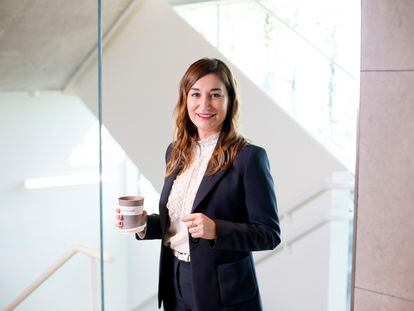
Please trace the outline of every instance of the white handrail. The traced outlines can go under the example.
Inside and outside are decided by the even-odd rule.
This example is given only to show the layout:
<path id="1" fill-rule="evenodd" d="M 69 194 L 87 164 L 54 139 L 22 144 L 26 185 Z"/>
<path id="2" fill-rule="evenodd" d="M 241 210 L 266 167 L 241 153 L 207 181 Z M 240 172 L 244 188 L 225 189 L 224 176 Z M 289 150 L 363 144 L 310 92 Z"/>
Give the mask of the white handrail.
<path id="1" fill-rule="evenodd" d="M 310 202 L 314 200 L 326 192 L 337 189 L 347 189 L 351 190 L 355 187 L 352 183 L 342 182 L 325 182 L 318 186 L 314 189 L 309 191 L 301 197 L 288 205 L 288 206 L 285 210 L 281 210 L 279 218 L 281 220 L 287 217 L 296 211 L 300 209 Z"/>
<path id="2" fill-rule="evenodd" d="M 295 243 L 300 240 L 304 237 L 328 223 L 335 221 L 349 221 L 353 219 L 353 213 L 344 213 L 342 214 L 332 214 L 326 217 L 298 233 L 296 234 L 285 242 L 282 242 L 277 248 L 265 255 L 254 260 L 256 265 L 263 263 L 262 262 L 279 253 L 284 249 L 291 247 Z"/>
<path id="3" fill-rule="evenodd" d="M 5 307 L 4 311 L 9 311 L 13 310 L 25 299 L 54 273 L 60 268 L 71 258 L 78 253 L 82 253 L 90 257 L 92 262 L 93 261 L 101 258 L 99 252 L 91 248 L 79 244 L 76 245 L 54 263 L 20 294 L 10 303 Z M 111 262 L 113 258 L 109 253 L 104 253 L 103 260 L 107 262 Z M 92 283 L 92 289 L 93 295 L 96 295 L 95 285 Z M 92 302 L 94 310 L 96 308 L 95 303 L 96 302 Z M 92 279 L 94 274 L 94 271 L 92 271 Z M 94 283 L 94 281 L 91 282 Z"/>

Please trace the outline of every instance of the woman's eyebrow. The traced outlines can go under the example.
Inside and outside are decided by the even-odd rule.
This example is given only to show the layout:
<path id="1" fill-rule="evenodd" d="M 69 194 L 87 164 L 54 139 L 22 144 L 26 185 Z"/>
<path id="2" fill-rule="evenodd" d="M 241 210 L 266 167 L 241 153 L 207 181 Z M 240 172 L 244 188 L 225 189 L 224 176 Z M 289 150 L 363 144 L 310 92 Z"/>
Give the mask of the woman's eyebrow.
<path id="1" fill-rule="evenodd" d="M 215 91 L 222 91 L 222 89 L 220 88 L 214 88 L 210 90 L 210 92 Z M 190 90 L 196 91 L 200 91 L 200 89 L 198 88 L 191 88 Z"/>

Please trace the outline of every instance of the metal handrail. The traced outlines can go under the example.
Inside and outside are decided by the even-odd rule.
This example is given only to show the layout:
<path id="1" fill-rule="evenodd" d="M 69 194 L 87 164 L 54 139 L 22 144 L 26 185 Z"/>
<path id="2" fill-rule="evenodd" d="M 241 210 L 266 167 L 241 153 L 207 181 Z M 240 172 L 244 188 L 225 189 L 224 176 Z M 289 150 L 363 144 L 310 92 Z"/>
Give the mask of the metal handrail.
<path id="1" fill-rule="evenodd" d="M 9 311 L 13 310 L 23 301 L 35 290 L 60 268 L 71 258 L 78 253 L 82 253 L 90 257 L 91 260 L 92 298 L 93 296 L 92 307 L 93 310 L 98 310 L 96 297 L 97 299 L 96 276 L 96 260 L 101 258 L 99 252 L 91 248 L 79 244 L 76 245 L 54 263 L 43 273 L 34 281 L 20 294 L 11 302 L 5 307 L 4 311 Z M 103 257 L 104 261 L 111 262 L 113 259 L 111 255 L 106 253 Z"/>
<path id="2" fill-rule="evenodd" d="M 307 204 L 314 200 L 326 192 L 337 189 L 347 189 L 351 190 L 355 187 L 352 183 L 342 182 L 326 182 L 309 191 L 304 195 L 300 198 L 289 204 L 287 208 L 280 212 L 279 219 L 282 220 L 303 207 Z"/>
<path id="3" fill-rule="evenodd" d="M 279 253 L 283 250 L 290 247 L 304 237 L 318 229 L 324 225 L 331 222 L 336 221 L 349 221 L 353 219 L 353 213 L 344 213 L 342 214 L 332 214 L 324 218 L 311 226 L 300 232 L 296 234 L 285 242 L 283 242 L 275 249 L 267 254 L 255 259 L 255 264 L 258 265 L 275 255 Z"/>

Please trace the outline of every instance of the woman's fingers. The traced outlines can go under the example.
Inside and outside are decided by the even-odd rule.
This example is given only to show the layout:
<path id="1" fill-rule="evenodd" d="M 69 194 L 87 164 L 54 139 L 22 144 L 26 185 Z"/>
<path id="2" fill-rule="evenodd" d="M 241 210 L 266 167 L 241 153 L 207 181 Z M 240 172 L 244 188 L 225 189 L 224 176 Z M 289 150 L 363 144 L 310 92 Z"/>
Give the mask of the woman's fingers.
<path id="1" fill-rule="evenodd" d="M 194 238 L 212 239 L 216 239 L 216 226 L 214 221 L 207 216 L 201 213 L 194 213 L 185 216 L 181 219 L 186 225 L 190 234 Z"/>
<path id="2" fill-rule="evenodd" d="M 204 236 L 204 232 L 202 228 L 198 226 L 196 226 L 189 228 L 188 231 L 194 239 L 195 238 L 202 238 Z"/>
<path id="3" fill-rule="evenodd" d="M 192 228 L 188 228 L 190 229 L 188 230 L 190 234 L 197 233 L 197 232 L 201 232 L 203 230 L 198 227 L 190 227 Z"/>
<path id="4" fill-rule="evenodd" d="M 115 216 L 116 221 L 115 224 L 116 227 L 121 228 L 123 227 L 123 221 L 124 219 L 122 214 L 120 214 L 120 210 L 118 207 L 116 210 L 117 214 Z M 147 219 L 147 212 L 144 210 L 141 216 L 142 218 L 142 223 L 145 223 Z"/>
<path id="5" fill-rule="evenodd" d="M 116 213 L 115 217 L 117 221 L 116 220 L 115 226 L 119 228 L 122 228 L 123 226 L 123 215 L 120 214 L 120 208 L 116 208 Z"/>
<path id="6" fill-rule="evenodd" d="M 204 216 L 203 214 L 199 213 L 195 213 L 193 214 L 189 214 L 183 217 L 182 218 L 181 220 L 186 223 L 187 228 L 191 228 L 196 226 L 202 222 L 202 216 Z"/>

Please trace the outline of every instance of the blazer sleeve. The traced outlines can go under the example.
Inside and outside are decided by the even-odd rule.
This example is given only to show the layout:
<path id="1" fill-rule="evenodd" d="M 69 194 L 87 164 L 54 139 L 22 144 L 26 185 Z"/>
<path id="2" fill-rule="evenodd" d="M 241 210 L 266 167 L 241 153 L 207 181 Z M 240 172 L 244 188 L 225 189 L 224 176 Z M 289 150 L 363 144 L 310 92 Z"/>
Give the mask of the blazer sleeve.
<path id="1" fill-rule="evenodd" d="M 145 234 L 140 236 L 136 233 L 135 235 L 136 239 L 140 240 L 144 240 L 161 239 L 162 237 L 162 231 L 161 226 L 160 215 L 155 213 L 154 214 L 148 215 L 147 218 L 147 225 L 145 229 Z M 171 142 L 167 149 L 165 155 L 165 162 L 167 163 L 169 159 L 172 148 L 172 144 Z"/>
<path id="2" fill-rule="evenodd" d="M 266 151 L 262 148 L 255 146 L 247 156 L 246 163 L 244 167 L 243 180 L 243 184 L 245 195 L 245 204 L 248 215 L 248 223 L 238 223 L 227 220 L 215 219 L 217 236 L 216 240 L 210 242 L 210 246 L 216 249 L 239 251 L 254 251 L 274 249 L 281 241 L 279 220 L 277 212 L 277 205 L 272 176 L 271 177 L 269 163 Z"/>

